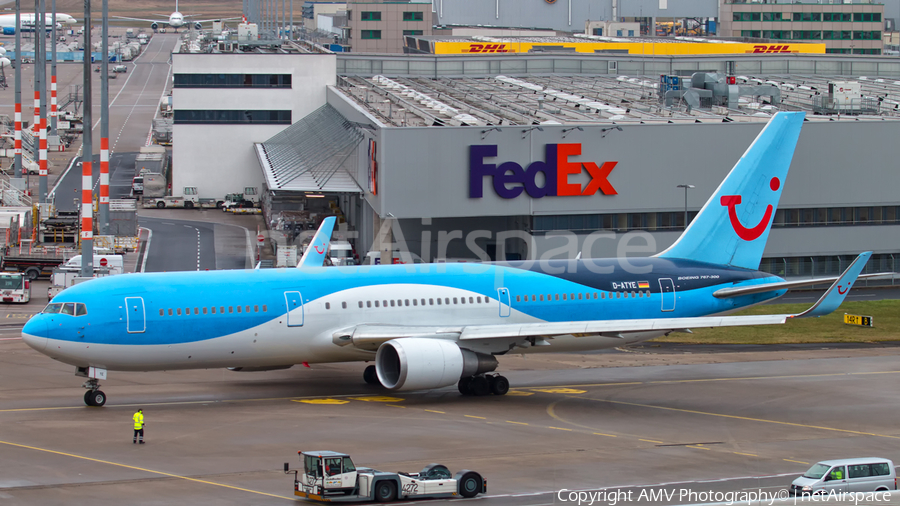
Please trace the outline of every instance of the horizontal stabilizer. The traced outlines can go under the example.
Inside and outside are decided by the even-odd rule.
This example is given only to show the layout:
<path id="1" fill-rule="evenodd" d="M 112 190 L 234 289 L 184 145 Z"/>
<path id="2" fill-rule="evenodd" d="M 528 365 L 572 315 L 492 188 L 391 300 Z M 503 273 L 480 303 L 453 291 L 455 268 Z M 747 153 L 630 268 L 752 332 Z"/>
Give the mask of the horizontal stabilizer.
<path id="1" fill-rule="evenodd" d="M 729 298 L 746 295 L 776 291 L 780 290 L 800 288 L 829 283 L 832 283 L 841 278 L 838 276 L 833 277 L 820 278 L 759 284 L 747 286 L 741 286 L 717 290 L 713 295 L 718 298 Z M 900 277 L 900 274 L 891 272 L 877 273 L 859 275 L 857 279 L 868 279 L 877 278 Z"/>
<path id="2" fill-rule="evenodd" d="M 873 252 L 869 251 L 860 254 L 853 262 L 812 307 L 801 313 L 791 316 L 794 318 L 817 317 L 829 314 L 839 307 L 844 300 L 847 294 L 871 256 Z"/>

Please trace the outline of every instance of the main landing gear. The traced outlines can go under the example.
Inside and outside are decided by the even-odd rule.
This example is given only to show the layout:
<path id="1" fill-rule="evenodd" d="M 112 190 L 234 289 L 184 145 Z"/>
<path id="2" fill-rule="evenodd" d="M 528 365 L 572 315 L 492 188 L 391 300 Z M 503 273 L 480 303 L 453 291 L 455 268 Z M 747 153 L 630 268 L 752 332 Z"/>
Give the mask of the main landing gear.
<path id="1" fill-rule="evenodd" d="M 98 380 L 94 378 L 89 378 L 82 386 L 85 388 L 89 389 L 84 396 L 84 401 L 87 406 L 96 407 L 102 407 L 105 403 L 107 399 L 105 393 L 98 389 L 100 386 Z"/>
<path id="2" fill-rule="evenodd" d="M 509 383 L 508 379 L 501 375 L 497 374 L 491 375 L 488 374 L 462 378 L 457 385 L 461 395 L 482 396 L 492 394 L 500 396 L 505 395 L 509 390 Z"/>

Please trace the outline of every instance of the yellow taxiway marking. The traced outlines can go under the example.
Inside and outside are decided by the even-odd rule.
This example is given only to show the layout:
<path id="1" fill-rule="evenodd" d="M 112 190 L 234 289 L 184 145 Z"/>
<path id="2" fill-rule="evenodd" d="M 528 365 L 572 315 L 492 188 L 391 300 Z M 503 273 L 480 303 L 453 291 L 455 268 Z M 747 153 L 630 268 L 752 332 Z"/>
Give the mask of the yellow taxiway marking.
<path id="1" fill-rule="evenodd" d="M 538 392 L 548 393 L 569 394 L 579 394 L 586 393 L 586 390 L 582 390 L 570 388 L 541 388 L 537 389 L 531 389 Z"/>
<path id="2" fill-rule="evenodd" d="M 608 434 L 603 433 L 596 432 L 592 433 L 595 435 L 599 435 L 608 437 L 612 437 L 614 438 L 618 436 L 614 435 Z"/>
<path id="3" fill-rule="evenodd" d="M 745 456 L 758 457 L 758 455 L 754 454 L 739 452 L 732 452 L 732 453 Z"/>
<path id="4" fill-rule="evenodd" d="M 802 464 L 809 465 L 809 463 L 807 462 L 794 460 L 788 459 L 782 459 L 785 461 L 789 462 Z"/>
<path id="5" fill-rule="evenodd" d="M 508 423 L 522 425 L 530 425 L 527 423 L 512 421 L 507 420 L 506 422 Z"/>
<path id="6" fill-rule="evenodd" d="M 519 390 L 511 390 L 505 395 L 510 396 L 530 396 L 535 394 L 532 392 L 527 392 Z"/>
<path id="7" fill-rule="evenodd" d="M 464 417 L 472 418 L 477 419 L 481 419 L 483 420 L 487 418 L 485 417 L 483 417 L 471 415 L 464 415 Z"/>
<path id="8" fill-rule="evenodd" d="M 861 435 L 880 437 L 892 439 L 900 439 L 900 436 L 896 436 L 829 427 L 809 425 L 798 423 L 733 415 L 670 407 L 603 399 L 579 397 L 571 397 L 575 399 L 586 399 L 599 402 L 648 408 L 718 417 L 782 425 L 837 432 Z"/>
<path id="9" fill-rule="evenodd" d="M 711 450 L 710 448 L 701 446 L 699 445 L 686 445 L 687 447 L 696 449 L 707 450 Z"/>
<path id="10" fill-rule="evenodd" d="M 364 397 L 351 397 L 348 399 L 354 400 L 370 402 L 382 402 L 386 403 L 391 402 L 400 402 L 405 400 L 401 398 L 382 396 L 366 396 Z"/>
<path id="11" fill-rule="evenodd" d="M 113 466 L 135 470 L 182 480 L 210 485 L 246 492 L 259 495 L 294 501 L 294 497 L 287 497 L 225 484 L 204 480 L 189 477 L 130 465 L 93 458 L 75 454 L 20 444 L 0 440 L 0 444 L 69 457 Z"/>
<path id="12" fill-rule="evenodd" d="M 351 401 L 336 399 L 327 398 L 325 399 L 319 399 L 297 400 L 293 400 L 292 402 L 304 403 L 308 404 L 321 405 L 338 405 L 347 404 Z"/>
<path id="13" fill-rule="evenodd" d="M 426 409 L 424 409 L 424 411 L 434 413 L 442 414 L 446 414 L 446 412 L 442 411 Z"/>
<path id="14" fill-rule="evenodd" d="M 641 441 L 653 443 L 658 444 L 665 444 L 661 441 L 652 440 L 646 439 L 638 439 Z"/>
<path id="15" fill-rule="evenodd" d="M 400 406 L 396 405 L 386 404 L 386 406 L 390 407 L 406 409 L 406 407 L 404 406 Z"/>
<path id="16" fill-rule="evenodd" d="M 572 429 L 566 428 L 561 428 L 552 426 L 548 426 L 549 429 L 561 430 L 566 431 L 572 431 Z"/>

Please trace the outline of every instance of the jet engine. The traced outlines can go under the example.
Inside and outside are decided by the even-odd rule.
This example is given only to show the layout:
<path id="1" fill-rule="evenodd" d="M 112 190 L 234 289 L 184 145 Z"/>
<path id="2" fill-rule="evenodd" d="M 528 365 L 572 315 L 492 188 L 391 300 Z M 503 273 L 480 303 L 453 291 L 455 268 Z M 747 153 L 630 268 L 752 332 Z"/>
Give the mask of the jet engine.
<path id="1" fill-rule="evenodd" d="M 495 357 L 462 349 L 454 342 L 436 338 L 403 338 L 388 341 L 382 344 L 377 351 L 375 363 L 378 380 L 385 388 L 398 391 L 419 390 L 446 387 L 457 383 L 460 379 L 495 370 L 498 363 Z"/>
<path id="2" fill-rule="evenodd" d="M 150 26 L 152 30 L 156 31 L 158 29 L 159 25 L 158 23 L 154 22 L 150 25 Z"/>
<path id="3" fill-rule="evenodd" d="M 195 22 L 194 25 L 195 29 L 198 30 L 202 30 L 202 24 L 199 22 Z"/>

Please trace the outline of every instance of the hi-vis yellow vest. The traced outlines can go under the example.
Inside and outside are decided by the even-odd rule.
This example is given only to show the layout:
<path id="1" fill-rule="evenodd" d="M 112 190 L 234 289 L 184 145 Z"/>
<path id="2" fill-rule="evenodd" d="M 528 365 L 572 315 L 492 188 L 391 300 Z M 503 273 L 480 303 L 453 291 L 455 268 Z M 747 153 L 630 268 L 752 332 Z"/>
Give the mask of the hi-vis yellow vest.
<path id="1" fill-rule="evenodd" d="M 134 423 L 134 429 L 137 430 L 142 429 L 144 424 L 144 418 L 141 412 L 136 412 L 133 417 Z"/>

